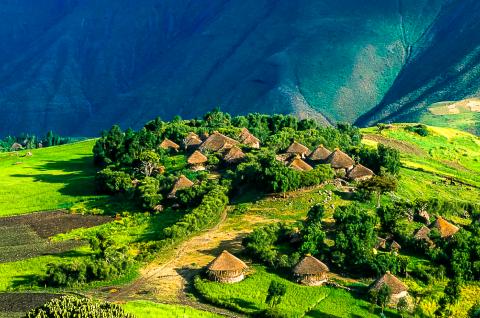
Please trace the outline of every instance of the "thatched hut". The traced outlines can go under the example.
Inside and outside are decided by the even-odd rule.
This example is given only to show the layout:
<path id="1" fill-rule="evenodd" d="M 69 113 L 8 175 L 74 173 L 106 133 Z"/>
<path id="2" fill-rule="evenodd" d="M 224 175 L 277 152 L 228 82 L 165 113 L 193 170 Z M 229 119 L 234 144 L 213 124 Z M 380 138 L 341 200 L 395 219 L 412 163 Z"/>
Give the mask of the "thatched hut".
<path id="1" fill-rule="evenodd" d="M 311 153 L 310 149 L 302 144 L 295 141 L 287 148 L 286 153 L 291 154 L 298 155 L 303 159 L 310 155 Z"/>
<path id="2" fill-rule="evenodd" d="M 401 246 L 398 242 L 394 241 L 392 241 L 390 245 L 390 250 L 393 251 L 397 252 L 400 251 L 401 247 Z"/>
<path id="3" fill-rule="evenodd" d="M 353 181 L 360 181 L 367 180 L 373 177 L 374 175 L 373 171 L 360 164 L 356 164 L 351 170 L 349 170 L 347 174 L 347 178 Z"/>
<path id="4" fill-rule="evenodd" d="M 244 153 L 239 147 L 235 146 L 231 148 L 224 154 L 224 155 L 223 159 L 229 164 L 234 164 L 239 162 L 245 158 L 245 154 Z"/>
<path id="5" fill-rule="evenodd" d="M 328 157 L 327 161 L 335 171 L 344 171 L 345 173 L 352 169 L 355 163 L 353 159 L 339 149 L 337 149 Z"/>
<path id="6" fill-rule="evenodd" d="M 298 283 L 305 285 L 312 286 L 318 286 L 324 284 L 328 280 L 328 276 L 329 268 L 322 262 L 312 256 L 306 256 L 293 268 L 293 273 Z"/>
<path id="7" fill-rule="evenodd" d="M 198 135 L 192 132 L 190 132 L 183 140 L 183 145 L 185 150 L 195 149 L 199 147 L 202 143 L 202 141 Z"/>
<path id="8" fill-rule="evenodd" d="M 295 157 L 295 155 L 288 153 L 284 153 L 282 154 L 277 154 L 275 158 L 276 158 L 276 160 L 281 162 L 285 164 L 285 165 L 293 158 L 291 157 Z"/>
<path id="9" fill-rule="evenodd" d="M 178 151 L 180 148 L 180 146 L 174 142 L 169 139 L 165 138 L 160 145 L 160 148 L 167 150 L 171 150 Z"/>
<path id="10" fill-rule="evenodd" d="M 293 159 L 288 166 L 293 169 L 300 171 L 309 171 L 313 169 L 314 168 L 300 158 L 298 157 L 297 157 Z"/>
<path id="11" fill-rule="evenodd" d="M 200 151 L 196 150 L 188 159 L 187 161 L 190 166 L 191 169 L 195 171 L 205 170 L 205 163 L 207 163 L 208 159 L 205 155 L 203 155 Z"/>
<path id="12" fill-rule="evenodd" d="M 199 149 L 202 151 L 207 151 L 216 152 L 229 149 L 239 144 L 239 142 L 218 132 L 215 132 L 207 138 L 200 146 Z"/>
<path id="13" fill-rule="evenodd" d="M 430 247 L 431 247 L 435 245 L 434 242 L 430 239 L 429 235 L 431 231 L 429 228 L 423 225 L 422 227 L 417 230 L 414 234 L 414 238 L 415 240 L 424 242 Z"/>
<path id="14" fill-rule="evenodd" d="M 171 198 L 174 198 L 177 192 L 177 191 L 192 187 L 195 184 L 185 176 L 183 175 L 181 175 L 174 184 L 174 185 L 171 191 L 168 196 Z"/>
<path id="15" fill-rule="evenodd" d="M 252 148 L 260 148 L 260 140 L 252 134 L 250 132 L 247 128 L 242 128 L 241 131 L 239 138 L 242 144 L 243 144 Z"/>
<path id="16" fill-rule="evenodd" d="M 234 283 L 239 282 L 243 280 L 245 271 L 248 267 L 244 262 L 227 251 L 224 251 L 207 266 L 207 275 L 211 280 L 223 283 Z"/>
<path id="17" fill-rule="evenodd" d="M 378 291 L 385 285 L 389 287 L 391 291 L 391 297 L 389 305 L 396 306 L 399 300 L 404 297 L 408 296 L 408 287 L 403 283 L 396 277 L 388 271 L 383 275 L 383 276 L 379 278 L 371 285 L 370 290 L 379 292 Z"/>
<path id="18" fill-rule="evenodd" d="M 436 220 L 432 225 L 432 227 L 437 229 L 439 232 L 441 237 L 443 238 L 447 238 L 452 236 L 459 231 L 458 227 L 450 223 L 442 217 L 438 216 Z"/>
<path id="19" fill-rule="evenodd" d="M 378 249 L 386 249 L 387 240 L 383 238 L 379 237 L 377 237 L 376 240 L 375 248 Z"/>
<path id="20" fill-rule="evenodd" d="M 11 151 L 18 151 L 23 149 L 23 146 L 20 144 L 16 142 L 15 143 L 14 142 L 10 148 Z"/>
<path id="21" fill-rule="evenodd" d="M 314 162 L 323 163 L 325 163 L 332 152 L 328 149 L 326 148 L 322 145 L 321 145 L 318 147 L 310 154 L 309 159 Z"/>

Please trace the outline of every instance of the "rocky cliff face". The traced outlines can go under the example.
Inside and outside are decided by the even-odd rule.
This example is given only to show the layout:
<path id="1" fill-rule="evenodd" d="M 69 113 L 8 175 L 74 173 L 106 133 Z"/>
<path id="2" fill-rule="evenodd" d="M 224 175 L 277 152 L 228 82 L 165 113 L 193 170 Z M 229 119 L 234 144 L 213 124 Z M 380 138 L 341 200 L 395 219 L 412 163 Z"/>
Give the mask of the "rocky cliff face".
<path id="1" fill-rule="evenodd" d="M 157 115 L 167 119 L 178 114 L 184 117 L 195 117 L 217 106 L 232 113 L 261 112 L 293 113 L 302 116 L 313 116 L 326 123 L 340 120 L 352 122 L 367 112 L 360 120 L 361 124 L 413 116 L 424 102 L 443 97 L 444 86 L 438 86 L 438 80 L 446 82 L 453 78 L 451 95 L 473 94 L 477 76 L 471 70 L 476 64 L 477 24 L 475 20 L 479 5 L 473 0 L 458 1 L 442 0 L 316 0 L 215 0 L 205 1 L 183 0 L 4 0 L 0 4 L 0 57 L 3 62 L 0 68 L 0 104 L 3 111 L 0 120 L 0 134 L 15 133 L 26 131 L 42 133 L 49 129 L 70 135 L 93 135 L 115 123 L 136 127 Z M 426 88 L 429 94 L 421 93 Z"/>

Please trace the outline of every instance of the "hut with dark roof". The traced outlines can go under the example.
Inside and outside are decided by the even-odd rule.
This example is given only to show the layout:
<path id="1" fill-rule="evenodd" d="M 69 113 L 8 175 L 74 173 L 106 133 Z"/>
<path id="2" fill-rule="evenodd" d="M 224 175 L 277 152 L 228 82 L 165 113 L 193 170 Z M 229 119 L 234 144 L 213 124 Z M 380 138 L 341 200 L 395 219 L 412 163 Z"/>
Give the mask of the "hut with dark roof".
<path id="1" fill-rule="evenodd" d="M 288 167 L 300 171 L 309 171 L 313 169 L 314 168 L 300 158 L 299 157 L 295 157 L 289 164 Z"/>
<path id="2" fill-rule="evenodd" d="M 311 161 L 317 163 L 323 163 L 327 162 L 328 157 L 333 153 L 322 145 L 321 145 L 318 147 L 310 154 L 309 159 Z"/>
<path id="3" fill-rule="evenodd" d="M 452 236 L 458 232 L 459 228 L 456 226 L 450 223 L 442 217 L 438 216 L 436 220 L 432 225 L 432 227 L 437 229 L 439 232 L 441 237 L 444 238 L 448 238 Z"/>
<path id="4" fill-rule="evenodd" d="M 234 283 L 242 281 L 244 277 L 245 272 L 248 267 L 244 262 L 227 251 L 224 251 L 207 266 L 207 274 L 210 280 L 211 280 L 223 283 Z"/>
<path id="5" fill-rule="evenodd" d="M 245 158 L 245 154 L 244 153 L 239 147 L 235 146 L 226 151 L 223 158 L 228 164 L 234 164 L 239 162 Z"/>
<path id="6" fill-rule="evenodd" d="M 311 154 L 311 153 L 310 149 L 302 144 L 295 141 L 287 148 L 286 153 L 300 156 L 303 160 L 304 159 Z"/>
<path id="7" fill-rule="evenodd" d="M 168 196 L 170 198 L 174 198 L 176 195 L 177 191 L 192 187 L 195 184 L 185 176 L 183 175 L 181 175 L 177 180 L 174 185 L 171 191 Z"/>
<path id="8" fill-rule="evenodd" d="M 242 128 L 241 131 L 239 138 L 242 144 L 243 144 L 252 148 L 260 148 L 260 140 L 251 133 L 250 132 L 247 128 Z"/>
<path id="9" fill-rule="evenodd" d="M 376 238 L 375 248 L 378 249 L 386 249 L 387 240 L 383 238 L 379 237 Z"/>
<path id="10" fill-rule="evenodd" d="M 422 227 L 417 230 L 414 234 L 414 238 L 415 240 L 424 242 L 430 247 L 434 246 L 434 244 L 432 240 L 430 239 L 429 235 L 431 231 L 427 226 L 423 225 Z"/>
<path id="11" fill-rule="evenodd" d="M 331 166 L 332 168 L 338 172 L 341 171 L 346 173 L 347 172 L 352 169 L 355 163 L 353 159 L 339 149 L 337 149 L 328 157 L 327 161 Z"/>
<path id="12" fill-rule="evenodd" d="M 198 148 L 202 143 L 202 141 L 198 135 L 192 132 L 190 132 L 183 140 L 183 145 L 185 150 L 189 150 Z"/>
<path id="13" fill-rule="evenodd" d="M 397 242 L 393 240 L 390 245 L 390 250 L 396 252 L 400 251 L 401 247 L 401 245 Z"/>
<path id="14" fill-rule="evenodd" d="M 200 151 L 196 150 L 188 159 L 187 162 L 192 170 L 197 171 L 205 170 L 205 163 L 207 163 L 208 159 L 205 155 L 203 155 Z"/>
<path id="15" fill-rule="evenodd" d="M 180 148 L 180 146 L 174 142 L 169 139 L 165 138 L 160 145 L 160 148 L 167 150 L 171 150 L 178 151 Z"/>
<path id="16" fill-rule="evenodd" d="M 329 268 L 325 264 L 314 257 L 309 255 L 303 258 L 293 269 L 293 273 L 297 282 L 304 285 L 313 286 L 318 286 L 323 284 L 328 281 L 328 276 Z"/>
<path id="17" fill-rule="evenodd" d="M 277 154 L 275 158 L 276 158 L 276 160 L 281 162 L 285 164 L 285 165 L 293 158 L 291 157 L 295 157 L 295 155 L 287 153 L 282 153 L 284 154 Z"/>
<path id="18" fill-rule="evenodd" d="M 351 170 L 349 170 L 347 174 L 347 178 L 353 181 L 360 181 L 367 180 L 373 177 L 374 175 L 373 171 L 360 164 L 356 164 Z"/>
<path id="19" fill-rule="evenodd" d="M 379 278 L 370 286 L 370 290 L 378 292 L 384 285 L 388 286 L 391 291 L 391 297 L 389 305 L 396 306 L 399 300 L 404 297 L 408 296 L 408 287 L 396 277 L 388 271 L 383 275 L 383 276 Z"/>
<path id="20" fill-rule="evenodd" d="M 205 151 L 216 152 L 229 149 L 239 144 L 239 142 L 218 132 L 215 132 L 207 138 L 200 146 L 199 148 L 201 151 Z"/>

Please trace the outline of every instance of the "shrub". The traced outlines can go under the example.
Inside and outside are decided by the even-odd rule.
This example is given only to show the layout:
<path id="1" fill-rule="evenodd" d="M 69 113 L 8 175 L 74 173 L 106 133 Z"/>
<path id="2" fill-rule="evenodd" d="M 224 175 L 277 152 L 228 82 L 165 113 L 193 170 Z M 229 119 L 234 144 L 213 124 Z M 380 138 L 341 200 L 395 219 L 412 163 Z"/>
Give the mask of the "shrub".
<path id="1" fill-rule="evenodd" d="M 106 302 L 97 301 L 86 298 L 80 298 L 72 296 L 64 296 L 58 299 L 54 299 L 39 307 L 30 311 L 26 314 L 25 318 L 55 318 L 59 317 L 66 318 L 134 318 L 134 316 L 125 312 L 120 306 Z"/>

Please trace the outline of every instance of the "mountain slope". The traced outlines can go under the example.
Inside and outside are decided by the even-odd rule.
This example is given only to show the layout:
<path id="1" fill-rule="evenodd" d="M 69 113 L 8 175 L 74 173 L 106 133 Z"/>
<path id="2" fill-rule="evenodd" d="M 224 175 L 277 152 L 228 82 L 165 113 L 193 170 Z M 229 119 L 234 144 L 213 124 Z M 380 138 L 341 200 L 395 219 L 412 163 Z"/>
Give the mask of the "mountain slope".
<path id="1" fill-rule="evenodd" d="M 480 90 L 480 21 L 477 16 L 480 11 L 480 2 L 473 0 L 452 1 L 445 5 L 432 26 L 413 48 L 410 58 L 379 105 L 368 112 L 356 122 L 361 125 L 370 125 L 380 121 L 396 122 L 400 121 L 415 121 L 427 110 L 427 106 L 433 103 L 442 101 L 457 100 L 467 97 L 479 96 Z"/>
<path id="2" fill-rule="evenodd" d="M 26 131 L 41 133 L 48 129 L 71 135 L 92 135 L 118 121 L 124 126 L 136 126 L 148 119 L 159 115 L 166 119 L 178 114 L 185 117 L 196 116 L 216 106 L 233 113 L 245 113 L 251 111 L 293 113 L 303 116 L 313 116 L 325 122 L 341 120 L 352 121 L 379 103 L 392 85 L 406 63 L 412 47 L 428 29 L 447 0 L 406 0 L 386 1 L 366 0 L 361 2 L 350 0 L 293 1 L 285 0 L 218 0 L 206 1 L 172 0 L 111 1 L 103 0 L 67 1 L 7 0 L 0 3 L 0 35 L 4 41 L 0 46 L 0 56 L 4 62 L 0 71 L 0 104 L 4 113 L 0 118 L 0 134 L 15 133 Z"/>

